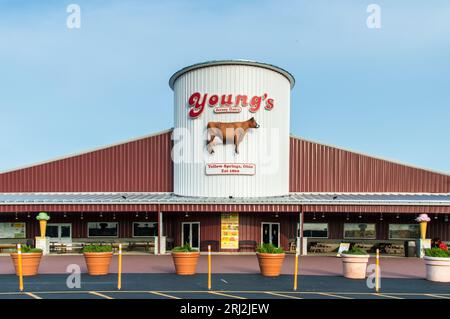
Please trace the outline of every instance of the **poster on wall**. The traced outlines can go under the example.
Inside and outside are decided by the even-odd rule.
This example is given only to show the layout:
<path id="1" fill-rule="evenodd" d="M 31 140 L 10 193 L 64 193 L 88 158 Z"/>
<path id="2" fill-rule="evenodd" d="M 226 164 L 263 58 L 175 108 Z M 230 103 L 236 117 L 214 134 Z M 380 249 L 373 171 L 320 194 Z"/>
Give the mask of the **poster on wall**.
<path id="1" fill-rule="evenodd" d="M 239 249 L 239 213 L 221 213 L 221 249 Z"/>
<path id="2" fill-rule="evenodd" d="M 0 223 L 0 238 L 3 239 L 24 238 L 26 238 L 26 234 L 25 223 Z"/>

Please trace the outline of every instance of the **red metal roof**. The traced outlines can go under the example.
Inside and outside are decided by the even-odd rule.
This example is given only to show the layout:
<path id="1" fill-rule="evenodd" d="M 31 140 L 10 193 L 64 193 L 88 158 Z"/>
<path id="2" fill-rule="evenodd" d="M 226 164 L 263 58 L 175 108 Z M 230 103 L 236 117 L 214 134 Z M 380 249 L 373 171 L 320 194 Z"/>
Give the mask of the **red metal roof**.
<path id="1" fill-rule="evenodd" d="M 69 157 L 0 174 L 0 192 L 165 192 L 173 190 L 173 167 L 171 157 L 171 130 L 161 133 Z"/>
<path id="2" fill-rule="evenodd" d="M 423 193 L 450 193 L 450 175 L 438 173 L 361 154 L 297 138 L 291 136 L 290 143 L 290 192 L 400 192 Z"/>
<path id="3" fill-rule="evenodd" d="M 92 151 L 0 174 L 0 192 L 148 192 L 173 192 L 173 166 L 171 158 L 171 129 L 164 132 Z M 426 193 L 450 193 L 450 176 L 404 165 L 297 138 L 290 137 L 290 192 L 403 192 Z"/>

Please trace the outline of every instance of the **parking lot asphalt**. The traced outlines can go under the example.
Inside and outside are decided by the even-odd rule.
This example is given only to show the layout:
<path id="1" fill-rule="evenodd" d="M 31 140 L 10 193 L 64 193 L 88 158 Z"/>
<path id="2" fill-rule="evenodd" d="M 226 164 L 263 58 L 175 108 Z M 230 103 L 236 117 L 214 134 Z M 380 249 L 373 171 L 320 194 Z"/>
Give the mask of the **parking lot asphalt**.
<path id="1" fill-rule="evenodd" d="M 283 275 L 274 278 L 264 277 L 258 274 L 213 274 L 212 279 L 212 290 L 207 289 L 207 274 L 199 274 L 191 276 L 180 276 L 173 274 L 123 274 L 122 279 L 122 290 L 117 290 L 117 274 L 102 276 L 91 276 L 81 273 L 80 288 L 68 288 L 66 283 L 69 275 L 56 275 L 41 275 L 24 278 L 24 292 L 19 292 L 18 276 L 12 275 L 0 275 L 0 299 L 450 299 L 450 284 L 429 282 L 423 279 L 410 279 L 388 278 L 382 279 L 379 294 L 367 287 L 366 280 L 352 280 L 337 276 L 299 276 L 297 292 L 293 290 L 293 276 Z"/>

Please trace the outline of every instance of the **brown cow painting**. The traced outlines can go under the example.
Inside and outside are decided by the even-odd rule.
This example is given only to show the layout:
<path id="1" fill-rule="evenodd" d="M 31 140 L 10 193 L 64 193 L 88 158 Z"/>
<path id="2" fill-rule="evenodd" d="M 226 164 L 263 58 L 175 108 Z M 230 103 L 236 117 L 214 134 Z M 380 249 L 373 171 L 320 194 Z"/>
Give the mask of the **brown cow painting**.
<path id="1" fill-rule="evenodd" d="M 247 132 L 251 128 L 259 128 L 259 126 L 253 117 L 248 120 L 241 122 L 208 122 L 207 127 L 208 133 L 210 134 L 210 138 L 207 142 L 207 147 L 210 154 L 214 153 L 214 141 L 216 137 L 220 137 L 223 143 L 224 144 L 233 142 L 235 146 L 235 153 L 239 155 L 239 144 L 241 143 Z"/>

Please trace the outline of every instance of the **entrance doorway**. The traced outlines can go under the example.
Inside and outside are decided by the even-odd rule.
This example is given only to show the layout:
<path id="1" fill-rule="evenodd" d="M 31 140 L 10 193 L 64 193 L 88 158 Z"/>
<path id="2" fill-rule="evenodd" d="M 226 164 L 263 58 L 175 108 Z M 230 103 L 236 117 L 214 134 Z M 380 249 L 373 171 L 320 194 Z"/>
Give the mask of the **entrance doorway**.
<path id="1" fill-rule="evenodd" d="M 267 244 L 272 243 L 275 247 L 279 247 L 280 239 L 280 233 L 279 231 L 280 227 L 280 223 L 271 223 L 263 222 L 261 228 L 261 241 L 263 244 Z"/>
<path id="2" fill-rule="evenodd" d="M 200 248 L 200 222 L 183 222 L 182 225 L 182 242 L 181 244 L 183 245 L 187 243 L 193 248 L 198 249 Z"/>
<path id="3" fill-rule="evenodd" d="M 50 237 L 50 242 L 61 243 L 71 243 L 72 241 L 72 224 L 68 223 L 62 223 L 58 224 L 52 223 L 51 224 L 47 224 L 46 233 L 47 236 Z"/>

